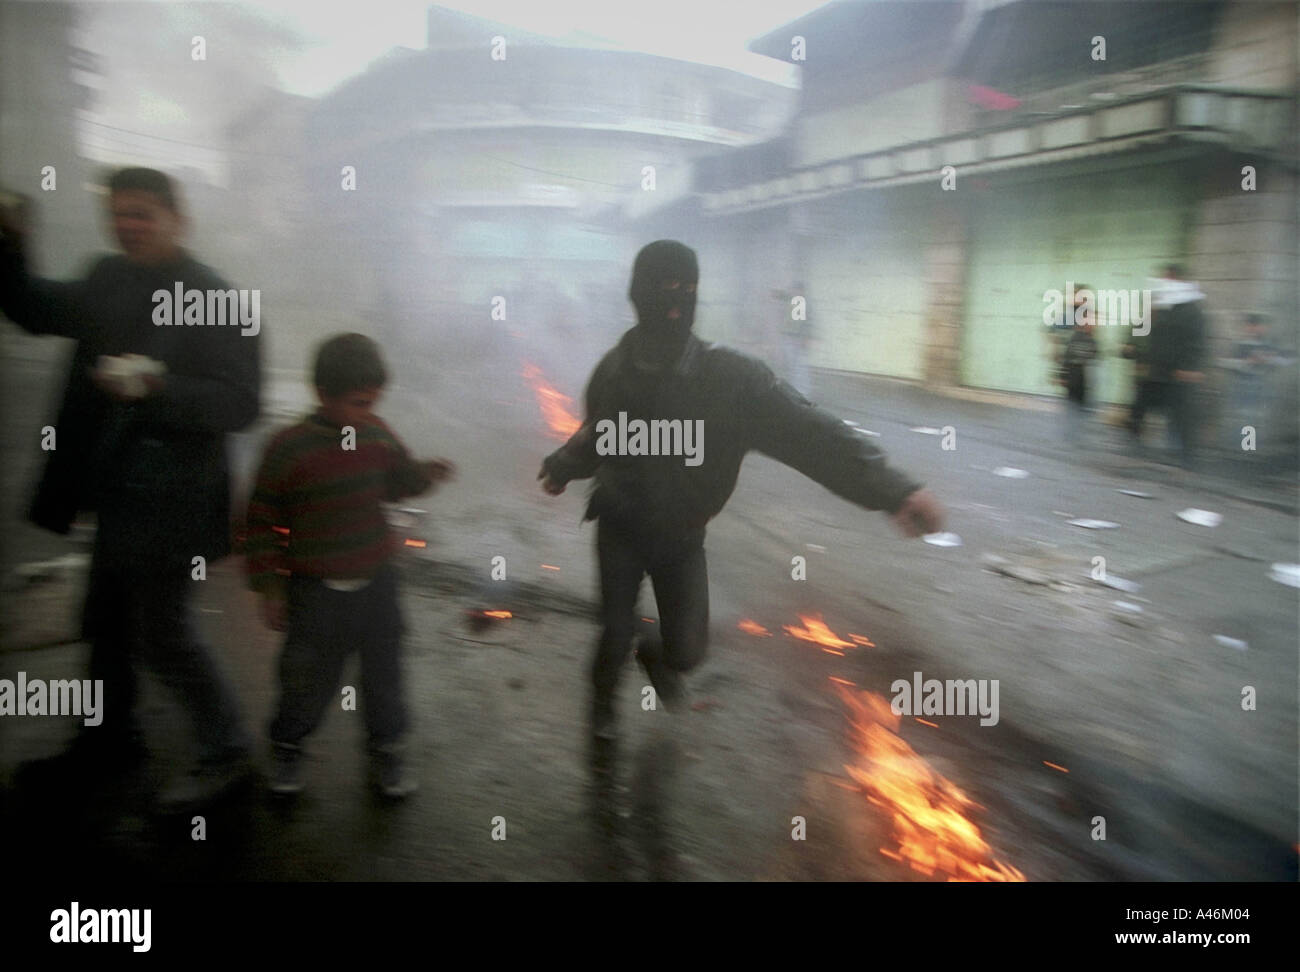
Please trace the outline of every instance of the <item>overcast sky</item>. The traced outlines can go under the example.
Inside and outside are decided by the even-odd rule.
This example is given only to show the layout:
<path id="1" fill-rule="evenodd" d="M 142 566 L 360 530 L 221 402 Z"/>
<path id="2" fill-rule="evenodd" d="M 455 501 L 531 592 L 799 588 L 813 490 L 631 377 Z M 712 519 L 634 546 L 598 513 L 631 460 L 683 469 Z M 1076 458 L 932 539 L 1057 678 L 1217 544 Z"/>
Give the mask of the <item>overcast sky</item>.
<path id="1" fill-rule="evenodd" d="M 126 2 L 122 0 L 89 0 L 77 42 L 100 56 L 104 72 L 92 113 L 81 121 L 82 150 L 89 157 L 112 164 L 148 164 L 170 169 L 196 167 L 220 184 L 224 183 L 224 125 L 260 100 L 267 85 L 310 97 L 323 95 L 395 47 L 425 48 L 427 3 L 423 0 L 254 0 L 243 2 Z M 798 72 L 794 65 L 747 52 L 746 43 L 823 5 L 827 0 L 451 0 L 443 5 L 526 31 L 559 37 L 578 34 L 635 50 L 730 68 L 783 84 L 797 84 Z M 192 34 L 208 35 L 208 60 L 196 63 L 189 57 Z"/>
<path id="2" fill-rule="evenodd" d="M 825 4 L 826 0 L 452 0 L 440 5 L 557 38 L 576 31 L 598 36 L 628 48 L 731 68 L 776 81 L 793 82 L 794 67 L 745 51 L 746 42 Z M 425 47 L 425 14 L 430 4 L 421 0 L 368 0 L 358 3 L 332 3 L 319 0 L 257 0 L 248 4 L 302 31 L 312 46 L 281 68 L 285 87 L 298 94 L 319 95 L 394 46 Z"/>

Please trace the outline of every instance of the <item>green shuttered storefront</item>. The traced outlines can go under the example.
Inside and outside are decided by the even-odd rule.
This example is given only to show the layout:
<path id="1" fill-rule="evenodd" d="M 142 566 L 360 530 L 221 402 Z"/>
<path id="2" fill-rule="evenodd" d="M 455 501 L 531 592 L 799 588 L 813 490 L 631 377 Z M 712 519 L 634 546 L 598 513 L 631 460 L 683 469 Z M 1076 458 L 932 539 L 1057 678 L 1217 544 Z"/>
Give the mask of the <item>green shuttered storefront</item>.
<path id="1" fill-rule="evenodd" d="M 1067 281 L 1107 289 L 1141 290 L 1164 263 L 1183 260 L 1196 200 L 1193 180 L 1173 167 L 1134 167 L 1080 177 L 1025 179 L 982 190 L 974 188 L 970 207 L 964 327 L 962 332 L 961 381 L 968 386 L 1053 395 L 1049 332 L 1043 321 L 1045 290 L 1065 290 Z M 1092 374 L 1096 401 L 1127 402 L 1131 397 L 1131 366 L 1117 355 L 1129 329 L 1109 324 L 1099 315 L 1098 340 L 1102 355 Z"/>

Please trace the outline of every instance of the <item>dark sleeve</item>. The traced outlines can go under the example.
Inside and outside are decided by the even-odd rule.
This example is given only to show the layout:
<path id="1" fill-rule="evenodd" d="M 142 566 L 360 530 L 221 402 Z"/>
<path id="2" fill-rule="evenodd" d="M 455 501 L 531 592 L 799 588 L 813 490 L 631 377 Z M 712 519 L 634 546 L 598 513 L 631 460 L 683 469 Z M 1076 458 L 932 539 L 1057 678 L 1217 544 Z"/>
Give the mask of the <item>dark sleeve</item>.
<path id="1" fill-rule="evenodd" d="M 597 438 L 594 426 L 598 416 L 603 412 L 601 405 L 607 390 L 612 366 L 610 357 L 606 356 L 598 365 L 588 383 L 585 395 L 586 416 L 583 423 L 564 445 L 543 460 L 543 467 L 548 478 L 559 485 L 565 485 L 571 480 L 587 478 L 594 475 L 602 460 L 596 449 Z"/>
<path id="2" fill-rule="evenodd" d="M 261 325 L 260 321 L 257 333 L 246 333 L 236 326 L 191 328 L 185 335 L 187 340 L 203 342 L 197 353 L 188 353 L 183 369 L 169 370 L 159 391 L 135 404 L 135 414 L 140 421 L 161 426 L 199 428 L 220 432 L 237 432 L 251 425 L 259 415 L 261 374 Z M 209 285 L 218 289 L 230 289 L 219 279 Z"/>
<path id="3" fill-rule="evenodd" d="M 869 440 L 829 412 L 811 403 L 790 385 L 776 377 L 764 364 L 748 362 L 746 407 L 750 409 L 749 440 L 752 447 L 802 473 L 840 497 L 868 509 L 895 512 L 909 495 L 921 486 L 888 464 L 884 453 Z"/>
<path id="4" fill-rule="evenodd" d="M 17 325 L 32 334 L 62 336 L 76 339 L 81 337 L 84 320 L 83 308 L 87 290 L 103 263 L 96 264 L 83 280 L 67 282 L 49 280 L 30 274 L 23 251 L 9 245 L 0 245 L 0 311 Z"/>
<path id="5" fill-rule="evenodd" d="M 426 492 L 432 485 L 433 478 L 430 472 L 413 458 L 398 437 L 385 423 L 379 422 L 378 424 L 388 445 L 390 458 L 390 464 L 385 473 L 385 500 L 393 501 Z"/>
<path id="6" fill-rule="evenodd" d="M 1206 324 L 1205 317 L 1199 305 L 1194 303 L 1188 309 L 1188 318 L 1185 325 L 1184 346 L 1184 370 L 1199 371 L 1204 368 L 1206 353 Z"/>

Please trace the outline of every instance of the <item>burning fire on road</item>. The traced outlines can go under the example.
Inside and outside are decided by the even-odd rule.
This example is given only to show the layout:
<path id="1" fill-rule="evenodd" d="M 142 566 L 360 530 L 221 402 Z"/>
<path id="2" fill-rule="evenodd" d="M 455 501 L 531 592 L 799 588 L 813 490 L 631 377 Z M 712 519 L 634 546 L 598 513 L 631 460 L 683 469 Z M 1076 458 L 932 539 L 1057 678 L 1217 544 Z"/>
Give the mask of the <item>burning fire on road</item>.
<path id="1" fill-rule="evenodd" d="M 952 881 L 1026 881 L 1023 872 L 996 859 L 970 815 L 979 806 L 958 787 L 936 770 L 898 734 L 901 718 L 883 695 L 858 689 L 853 681 L 830 675 L 833 688 L 846 707 L 850 742 L 857 761 L 844 767 L 856 791 L 865 794 L 867 802 L 891 821 L 893 846 L 880 847 L 881 854 L 925 876 Z M 785 631 L 796 638 L 816 644 L 835 655 L 843 655 L 846 648 L 876 646 L 866 635 L 850 634 L 851 641 L 842 640 L 817 616 L 800 615 L 801 626 L 782 625 Z M 743 619 L 737 627 L 754 636 L 768 635 L 767 629 L 752 619 Z"/>
<path id="2" fill-rule="evenodd" d="M 547 381 L 538 366 L 525 362 L 522 374 L 532 387 L 542 414 L 552 437 L 565 441 L 577 431 L 581 423 L 571 410 L 574 404 L 573 399 L 562 393 Z"/>
<path id="3" fill-rule="evenodd" d="M 1022 871 L 996 860 L 968 813 L 977 806 L 963 791 L 929 765 L 897 732 L 900 718 L 881 694 L 853 690 L 836 684 L 836 690 L 848 708 L 851 742 L 858 755 L 857 763 L 844 768 L 866 795 L 867 801 L 892 819 L 894 848 L 880 847 L 881 853 L 928 877 L 943 877 L 950 881 L 1025 881 Z"/>
<path id="4" fill-rule="evenodd" d="M 798 627 L 783 625 L 784 630 L 796 638 L 820 645 L 824 650 L 834 654 L 843 655 L 841 649 L 854 647 L 854 642 L 843 640 L 833 633 L 822 620 L 819 616 L 812 616 L 800 615 L 802 626 Z"/>

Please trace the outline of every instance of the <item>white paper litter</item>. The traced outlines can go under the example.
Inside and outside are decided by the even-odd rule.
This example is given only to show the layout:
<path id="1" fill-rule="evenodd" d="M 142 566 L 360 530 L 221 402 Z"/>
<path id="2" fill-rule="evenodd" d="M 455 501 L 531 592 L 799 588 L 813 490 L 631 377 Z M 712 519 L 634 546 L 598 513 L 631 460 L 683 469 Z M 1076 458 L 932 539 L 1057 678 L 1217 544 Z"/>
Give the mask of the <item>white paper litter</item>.
<path id="1" fill-rule="evenodd" d="M 1029 473 L 1025 470 L 1012 467 L 998 467 L 993 470 L 993 474 L 1001 477 L 1008 478 L 1022 479 L 1028 477 Z"/>
<path id="2" fill-rule="evenodd" d="M 1215 641 L 1222 646 L 1232 648 L 1240 651 L 1244 651 L 1248 649 L 1248 644 L 1246 641 L 1219 634 L 1213 636 Z"/>
<path id="3" fill-rule="evenodd" d="M 1120 526 L 1117 522 L 1083 518 L 1085 519 L 1074 519 L 1067 522 L 1072 525 L 1088 529 L 1106 529 L 1117 528 Z"/>
<path id="4" fill-rule="evenodd" d="M 1127 593 L 1135 593 L 1141 590 L 1141 584 L 1111 575 L 1108 575 L 1099 582 L 1110 588 L 1123 591 Z"/>
<path id="5" fill-rule="evenodd" d="M 1291 587 L 1300 588 L 1300 564 L 1282 563 L 1276 563 L 1271 566 L 1269 577 L 1273 580 Z"/>
<path id="6" fill-rule="evenodd" d="M 943 547 L 955 547 L 963 545 L 961 539 L 957 534 L 946 532 L 924 535 L 923 540 L 928 544 Z"/>
<path id="7" fill-rule="evenodd" d="M 1188 508 L 1176 514 L 1179 519 L 1194 524 L 1209 527 L 1216 527 L 1222 522 L 1223 518 L 1221 514 L 1210 511 L 1193 508 Z"/>

